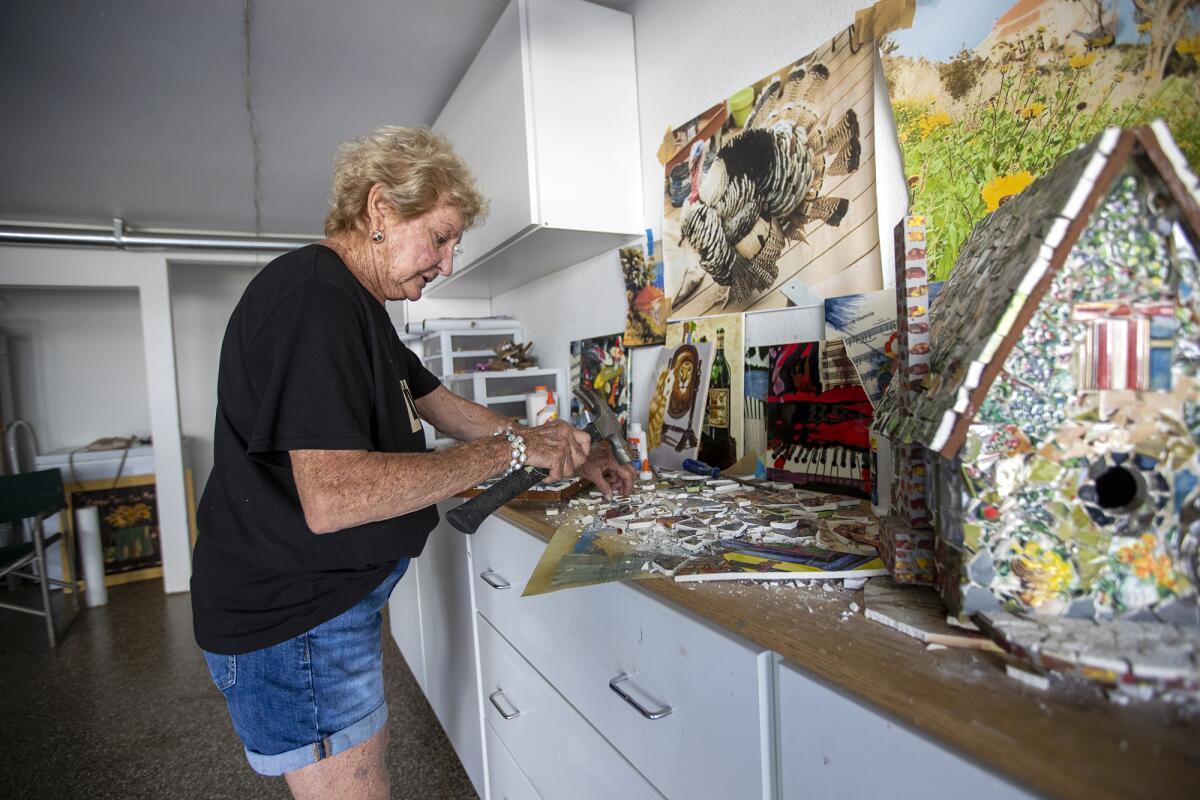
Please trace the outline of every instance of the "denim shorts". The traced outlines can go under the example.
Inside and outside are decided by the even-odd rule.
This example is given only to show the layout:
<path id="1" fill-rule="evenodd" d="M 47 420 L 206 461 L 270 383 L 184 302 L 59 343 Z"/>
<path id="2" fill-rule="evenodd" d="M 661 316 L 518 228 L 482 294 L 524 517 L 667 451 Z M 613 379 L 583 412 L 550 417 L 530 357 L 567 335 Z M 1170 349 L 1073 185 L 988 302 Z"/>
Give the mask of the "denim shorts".
<path id="1" fill-rule="evenodd" d="M 204 652 L 214 682 L 224 695 L 235 730 L 242 741 L 250 766 L 259 774 L 275 776 L 290 772 L 354 747 L 378 732 L 388 720 L 382 678 L 381 610 L 410 562 L 402 558 L 392 572 L 372 593 L 349 610 L 303 634 L 270 647 L 238 655 L 221 655 Z"/>

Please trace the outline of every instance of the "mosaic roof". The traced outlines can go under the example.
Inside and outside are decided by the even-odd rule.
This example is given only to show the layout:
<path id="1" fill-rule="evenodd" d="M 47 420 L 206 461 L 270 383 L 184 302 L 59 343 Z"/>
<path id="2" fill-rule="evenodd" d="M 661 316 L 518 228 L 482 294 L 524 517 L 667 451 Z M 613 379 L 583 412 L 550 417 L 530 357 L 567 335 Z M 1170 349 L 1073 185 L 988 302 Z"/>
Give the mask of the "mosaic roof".
<path id="1" fill-rule="evenodd" d="M 1100 198 L 1104 196 L 1133 151 L 1134 139 L 1153 152 L 1155 168 L 1174 172 L 1173 194 L 1190 194 L 1188 212 L 1195 214 L 1195 181 L 1165 128 L 1156 125 L 1154 131 L 1109 129 L 1063 158 L 1057 166 L 978 224 L 962 249 L 951 276 L 929 311 L 933 345 L 928 390 L 917 395 L 907 413 L 894 420 L 893 438 L 925 444 L 948 458 L 954 457 L 994 378 L 1050 284 L 1048 272 L 1056 271 L 1063 263 Z"/>

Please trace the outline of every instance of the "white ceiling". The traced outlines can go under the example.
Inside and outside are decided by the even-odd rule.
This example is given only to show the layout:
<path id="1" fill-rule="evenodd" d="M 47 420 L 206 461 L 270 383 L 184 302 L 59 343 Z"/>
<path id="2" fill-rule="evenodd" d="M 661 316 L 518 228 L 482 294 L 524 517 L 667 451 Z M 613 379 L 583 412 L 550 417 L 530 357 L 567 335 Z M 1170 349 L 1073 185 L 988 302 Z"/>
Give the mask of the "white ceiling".
<path id="1" fill-rule="evenodd" d="M 279 234 L 316 234 L 321 230 L 328 194 L 330 159 L 337 144 L 379 124 L 425 125 L 433 121 L 506 5 L 506 0 L 8 0 L 0 3 L 0 105 L 5 111 L 0 131 L 0 220 L 103 225 L 115 216 L 138 228 L 255 231 L 255 164 L 259 172 L 258 231 Z M 601 5 L 628 10 L 634 0 L 602 0 Z M 247 18 L 250 34 L 247 70 Z"/>

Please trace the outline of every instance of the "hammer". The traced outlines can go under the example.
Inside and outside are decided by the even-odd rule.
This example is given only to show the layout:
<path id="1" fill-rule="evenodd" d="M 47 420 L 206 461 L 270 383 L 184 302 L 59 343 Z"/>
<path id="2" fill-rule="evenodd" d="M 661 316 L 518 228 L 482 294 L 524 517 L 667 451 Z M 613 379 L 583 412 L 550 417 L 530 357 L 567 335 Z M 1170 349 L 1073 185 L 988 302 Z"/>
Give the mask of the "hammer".
<path id="1" fill-rule="evenodd" d="M 550 472 L 541 468 L 527 465 L 499 480 L 482 493 L 446 513 L 446 519 L 455 529 L 467 534 L 473 534 L 487 517 L 500 507 L 547 478 Z M 631 462 L 619 423 L 609 406 L 589 387 L 581 387 L 573 390 L 590 422 L 583 429 L 591 435 L 593 441 L 605 438 L 609 443 L 619 464 L 627 464 Z"/>

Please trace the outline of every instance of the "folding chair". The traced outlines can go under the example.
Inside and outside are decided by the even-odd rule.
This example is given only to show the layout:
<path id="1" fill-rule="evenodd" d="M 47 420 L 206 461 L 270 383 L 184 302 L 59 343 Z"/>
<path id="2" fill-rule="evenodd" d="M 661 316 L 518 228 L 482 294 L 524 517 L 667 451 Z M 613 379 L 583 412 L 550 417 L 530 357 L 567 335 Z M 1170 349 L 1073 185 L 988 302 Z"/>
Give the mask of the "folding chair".
<path id="1" fill-rule="evenodd" d="M 67 508 L 60 472 L 56 468 L 0 477 L 0 524 L 10 523 L 15 531 L 21 532 L 23 520 L 32 519 L 32 540 L 0 547 L 0 577 L 15 575 L 39 583 L 42 609 L 2 602 L 0 607 L 44 617 L 51 647 L 56 647 L 65 631 L 78 615 L 81 605 L 82 592 L 74 562 L 74 546 L 62 531 L 46 536 L 43 529 L 44 520 Z M 72 581 L 63 581 L 49 576 L 46 555 L 48 547 L 61 539 L 64 564 Z M 54 606 L 56 602 L 61 606 L 61 618 L 56 626 Z M 51 584 L 70 591 L 50 592 Z"/>

